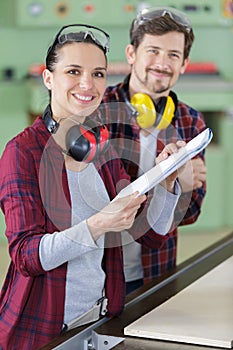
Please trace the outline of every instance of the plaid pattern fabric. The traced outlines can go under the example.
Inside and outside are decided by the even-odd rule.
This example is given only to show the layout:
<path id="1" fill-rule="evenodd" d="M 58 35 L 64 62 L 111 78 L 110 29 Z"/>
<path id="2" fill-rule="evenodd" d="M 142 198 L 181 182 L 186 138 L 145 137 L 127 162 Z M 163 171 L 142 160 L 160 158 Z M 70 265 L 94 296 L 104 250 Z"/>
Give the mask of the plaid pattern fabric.
<path id="1" fill-rule="evenodd" d="M 137 124 L 129 104 L 129 90 L 128 92 L 129 75 L 124 81 L 114 86 L 109 86 L 106 90 L 102 103 L 102 114 L 103 120 L 108 126 L 110 131 L 112 142 L 118 153 L 124 163 L 126 171 L 131 177 L 132 182 L 137 178 L 140 148 L 140 129 Z M 161 249 L 154 250 L 144 246 L 142 248 L 142 262 L 144 270 L 144 283 L 148 282 L 154 277 L 159 276 L 174 267 L 176 263 L 177 243 L 177 226 L 191 224 L 196 221 L 200 213 L 202 204 L 206 191 L 206 182 L 203 187 L 192 192 L 192 194 L 182 194 L 176 210 L 174 227 L 169 234 L 169 238 Z M 160 131 L 157 140 L 157 156 L 166 144 L 181 139 L 187 142 L 206 128 L 203 115 L 183 102 L 178 101 L 177 110 L 170 126 L 165 130 Z M 204 151 L 198 155 L 204 160 Z"/>
<path id="2" fill-rule="evenodd" d="M 11 262 L 0 296 L 0 350 L 34 350 L 46 344 L 61 333 L 64 313 L 66 274 L 67 265 L 66 263 L 50 271 L 44 271 L 40 263 L 39 254 L 39 246 L 41 237 L 46 233 L 64 230 L 71 226 L 71 217 L 70 196 L 62 152 L 53 139 L 39 116 L 32 126 L 27 128 L 7 144 L 0 161 L 0 200 L 1 208 L 5 216 L 6 226 L 6 234 L 9 244 Z M 107 233 L 103 263 L 103 267 L 106 273 L 106 294 L 109 300 L 108 307 L 108 316 L 119 315 L 123 309 L 125 297 L 125 285 L 123 269 L 122 251 L 119 240 L 120 234 Z M 95 164 L 106 186 L 110 199 L 115 198 L 117 184 L 130 180 L 123 166 L 113 154 L 110 146 L 105 156 L 98 160 Z M 150 247 L 159 248 L 168 237 L 162 237 L 149 233 L 139 238 L 140 243 Z M 135 226 L 133 230 L 136 237 L 141 230 Z M 143 222 L 143 209 L 138 222 Z"/>

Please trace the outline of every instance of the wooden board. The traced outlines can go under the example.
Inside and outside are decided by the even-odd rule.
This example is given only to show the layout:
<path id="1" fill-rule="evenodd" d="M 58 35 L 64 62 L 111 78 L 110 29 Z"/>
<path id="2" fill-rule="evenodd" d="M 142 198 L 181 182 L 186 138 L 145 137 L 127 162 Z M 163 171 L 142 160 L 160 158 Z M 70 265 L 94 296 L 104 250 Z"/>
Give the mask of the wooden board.
<path id="1" fill-rule="evenodd" d="M 226 348 L 233 348 L 233 257 L 231 257 L 200 278 L 164 303 L 126 327 L 124 330 L 125 335 L 170 341 L 187 343 Z"/>

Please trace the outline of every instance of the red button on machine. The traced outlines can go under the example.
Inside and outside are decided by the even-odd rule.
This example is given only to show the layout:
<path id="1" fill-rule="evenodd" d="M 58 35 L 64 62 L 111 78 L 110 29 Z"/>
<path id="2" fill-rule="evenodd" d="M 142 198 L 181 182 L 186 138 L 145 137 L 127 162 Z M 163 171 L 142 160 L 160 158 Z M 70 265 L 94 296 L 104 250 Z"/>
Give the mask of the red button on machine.
<path id="1" fill-rule="evenodd" d="M 93 12 L 94 12 L 95 8 L 94 5 L 89 4 L 84 6 L 84 11 L 86 12 L 90 12 L 88 13 Z"/>
<path id="2" fill-rule="evenodd" d="M 128 4 L 124 6 L 124 11 L 127 12 L 133 12 L 135 8 L 133 5 L 129 4 Z"/>

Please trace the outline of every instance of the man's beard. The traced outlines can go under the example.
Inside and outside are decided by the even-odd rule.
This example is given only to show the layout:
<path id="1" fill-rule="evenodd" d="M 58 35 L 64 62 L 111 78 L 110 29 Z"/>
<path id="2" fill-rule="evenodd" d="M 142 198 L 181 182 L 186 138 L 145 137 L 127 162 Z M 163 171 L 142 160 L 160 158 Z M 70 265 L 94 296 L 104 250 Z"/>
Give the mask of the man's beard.
<path id="1" fill-rule="evenodd" d="M 161 80 L 156 80 L 154 84 L 149 83 L 148 73 L 151 69 L 146 70 L 146 75 L 144 79 L 143 80 L 137 72 L 135 66 L 133 69 L 136 77 L 140 83 L 145 89 L 154 94 L 160 94 L 167 91 L 168 89 L 169 91 L 171 87 L 170 83 L 170 79 L 166 85 L 162 84 Z M 159 73 L 165 74 L 170 77 L 172 77 L 172 75 L 170 73 L 158 70 L 152 70 Z"/>

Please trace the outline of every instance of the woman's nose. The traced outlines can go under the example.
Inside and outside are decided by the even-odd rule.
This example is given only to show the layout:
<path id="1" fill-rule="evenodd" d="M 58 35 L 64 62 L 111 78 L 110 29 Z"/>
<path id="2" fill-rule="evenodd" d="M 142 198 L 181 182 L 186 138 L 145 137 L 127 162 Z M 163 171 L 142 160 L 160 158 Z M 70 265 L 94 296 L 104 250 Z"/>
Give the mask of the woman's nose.
<path id="1" fill-rule="evenodd" d="M 81 76 L 79 84 L 81 89 L 82 88 L 83 90 L 87 90 L 90 89 L 93 85 L 93 80 L 91 76 L 86 74 L 85 74 Z"/>

